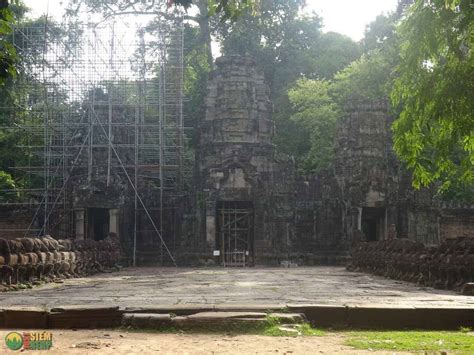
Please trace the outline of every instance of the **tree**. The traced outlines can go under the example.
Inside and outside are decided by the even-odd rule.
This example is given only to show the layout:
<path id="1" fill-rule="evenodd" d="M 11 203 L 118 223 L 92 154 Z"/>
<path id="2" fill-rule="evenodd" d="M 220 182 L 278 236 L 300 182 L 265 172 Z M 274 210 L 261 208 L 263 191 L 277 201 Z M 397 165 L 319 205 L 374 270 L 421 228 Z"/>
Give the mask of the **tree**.
<path id="1" fill-rule="evenodd" d="M 137 15 L 154 15 L 168 17 L 167 9 L 173 6 L 180 7 L 187 11 L 190 7 L 194 7 L 197 13 L 196 15 L 185 14 L 185 20 L 193 22 L 199 26 L 200 30 L 200 39 L 206 50 L 208 64 L 212 66 L 211 38 L 210 19 L 215 18 L 222 22 L 229 21 L 233 21 L 243 13 L 249 11 L 253 14 L 257 14 L 259 10 L 259 0 L 167 0 L 166 5 L 162 1 L 122 0 L 70 0 L 66 12 L 68 16 L 77 17 L 83 5 L 89 10 L 96 13 L 101 13 L 106 18 L 119 15 L 133 14 Z"/>
<path id="2" fill-rule="evenodd" d="M 19 2 L 9 8 L 14 15 L 15 21 L 10 33 L 2 38 L 6 43 L 16 48 L 15 61 L 15 75 L 11 76 L 0 85 L 0 150 L 0 173 L 3 177 L 4 190 L 23 187 L 32 187 L 36 184 L 42 184 L 41 178 L 24 172 L 17 167 L 29 165 L 39 158 L 30 152 L 25 146 L 30 145 L 41 145 L 43 138 L 38 135 L 32 135 L 21 129 L 22 125 L 44 124 L 40 112 L 47 110 L 50 117 L 60 113 L 56 111 L 61 109 L 67 100 L 65 94 L 59 89 L 58 85 L 49 85 L 47 90 L 45 86 L 36 75 L 43 60 L 43 52 L 48 50 L 60 37 L 66 42 L 70 33 L 48 20 L 48 30 L 45 35 L 45 17 L 34 19 L 28 19 L 24 16 L 28 10 Z M 47 92 L 55 90 L 55 105 L 50 105 L 46 108 L 45 101 Z M 46 36 L 45 41 L 28 41 L 23 37 L 26 32 L 31 36 Z M 17 149 L 11 149 L 15 146 L 24 146 Z"/>
<path id="3" fill-rule="evenodd" d="M 351 63 L 345 68 L 334 76 L 334 78 L 331 90 L 338 103 L 342 105 L 349 101 L 363 101 L 384 98 L 388 97 L 391 87 L 390 85 L 393 77 L 393 64 L 383 51 L 375 50 L 364 55 L 359 59 Z"/>
<path id="4" fill-rule="evenodd" d="M 13 31 L 12 25 L 16 20 L 15 13 L 7 0 L 0 0 L 0 88 L 5 85 L 8 80 L 15 77 L 17 73 L 16 70 L 15 63 L 17 59 L 16 52 L 14 46 L 7 40 L 7 36 Z"/>
<path id="5" fill-rule="evenodd" d="M 398 54 L 397 40 L 394 30 L 398 14 L 390 14 L 380 16 L 368 26 L 362 44 L 365 53 L 358 59 L 361 48 L 352 46 L 351 40 L 339 34 L 329 33 L 322 36 L 321 44 L 318 50 L 324 54 L 313 53 L 313 57 L 318 58 L 315 71 L 307 77 L 312 78 L 322 78 L 327 80 L 300 80 L 288 93 L 292 106 L 293 113 L 291 117 L 292 122 L 298 125 L 300 130 L 307 134 L 309 146 L 300 161 L 300 167 L 307 172 L 314 172 L 328 167 L 334 155 L 333 145 L 338 118 L 342 116 L 347 103 L 351 101 L 362 101 L 387 98 L 390 92 L 394 76 L 394 67 L 399 59 Z"/>
<path id="6" fill-rule="evenodd" d="M 395 13 L 392 13 L 388 15 L 378 15 L 374 21 L 367 25 L 365 30 L 364 37 L 361 42 L 365 53 L 375 49 L 379 49 L 386 41 L 393 37 L 395 32 L 396 26 L 396 22 L 399 16 Z"/>
<path id="7" fill-rule="evenodd" d="M 396 67 L 396 77 L 391 97 L 393 105 L 401 112 L 394 124 L 394 146 L 398 156 L 413 173 L 413 183 L 415 187 L 426 186 L 437 182 L 441 182 L 441 191 L 446 191 L 454 187 L 467 187 L 473 197 L 474 134 L 474 67 L 472 41 L 474 30 L 474 13 L 469 0 L 448 1 L 440 0 L 425 1 L 416 0 L 397 29 L 397 32 L 401 39 L 400 50 L 402 59 Z"/>
<path id="8" fill-rule="evenodd" d="M 200 36 L 200 28 L 186 25 L 184 32 L 184 41 L 186 44 L 184 52 L 184 65 L 185 69 L 184 82 L 184 93 L 185 97 L 189 98 L 184 107 L 185 127 L 197 127 L 197 119 L 204 117 L 205 111 L 204 101 L 207 93 L 207 85 L 209 74 L 212 68 L 208 63 L 207 48 L 201 41 Z M 196 136 L 197 130 L 193 130 L 186 134 L 191 137 L 190 144 L 194 149 L 196 142 Z"/>
<path id="9" fill-rule="evenodd" d="M 330 83 L 325 80 L 301 79 L 297 81 L 295 86 L 289 90 L 288 95 L 295 113 L 290 117 L 293 121 L 300 125 L 309 132 L 310 136 L 311 147 L 306 155 L 300 160 L 303 165 L 299 167 L 306 172 L 314 172 L 328 167 L 334 156 L 333 144 L 335 136 L 336 124 L 340 114 L 339 108 L 332 98 L 329 93 Z"/>
<path id="10" fill-rule="evenodd" d="M 255 17 L 250 13 L 244 13 L 235 21 L 213 23 L 213 33 L 220 43 L 224 55 L 237 54 L 246 54 L 256 59 L 256 63 L 264 73 L 266 80 L 270 87 L 271 97 L 274 107 L 274 117 L 277 133 L 275 140 L 278 150 L 293 156 L 304 165 L 312 145 L 309 131 L 302 124 L 290 118 L 294 112 L 288 97 L 288 90 L 295 85 L 296 81 L 303 77 L 315 79 L 331 79 L 335 73 L 360 56 L 359 46 L 349 38 L 339 34 L 321 32 L 322 22 L 321 18 L 315 13 L 306 15 L 302 12 L 305 2 L 301 0 L 261 0 L 260 5 L 259 16 Z"/>

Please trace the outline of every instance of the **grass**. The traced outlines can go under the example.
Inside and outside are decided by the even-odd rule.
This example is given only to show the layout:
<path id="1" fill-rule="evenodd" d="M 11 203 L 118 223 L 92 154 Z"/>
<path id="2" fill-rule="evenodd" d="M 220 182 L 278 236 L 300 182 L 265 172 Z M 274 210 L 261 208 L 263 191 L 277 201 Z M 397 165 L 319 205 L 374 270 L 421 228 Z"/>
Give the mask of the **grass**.
<path id="1" fill-rule="evenodd" d="M 459 331 L 358 331 L 351 331 L 346 334 L 350 337 L 345 341 L 345 345 L 351 346 L 357 349 L 388 350 L 403 351 L 431 351 L 436 352 L 445 351 L 463 354 L 474 354 L 474 333 L 469 329 L 464 328 Z"/>

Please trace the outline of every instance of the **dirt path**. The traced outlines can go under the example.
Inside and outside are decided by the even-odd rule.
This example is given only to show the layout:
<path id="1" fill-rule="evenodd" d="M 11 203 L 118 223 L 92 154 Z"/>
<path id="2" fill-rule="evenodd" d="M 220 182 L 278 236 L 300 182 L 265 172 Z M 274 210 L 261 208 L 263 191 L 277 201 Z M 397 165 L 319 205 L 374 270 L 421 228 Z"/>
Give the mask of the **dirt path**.
<path id="1" fill-rule="evenodd" d="M 247 335 L 232 336 L 228 335 L 204 334 L 165 334 L 99 330 L 83 330 L 75 331 L 53 330 L 53 348 L 49 351 L 28 351 L 27 354 L 55 354 L 59 355 L 90 354 L 185 354 L 346 354 L 350 353 L 359 354 L 395 354 L 391 352 L 380 352 L 356 350 L 343 345 L 344 335 L 331 333 L 321 337 L 274 337 Z M 5 353 L 6 346 L 3 340 L 8 331 L 0 331 L 1 340 L 0 353 Z M 19 353 L 7 350 L 6 353 Z"/>

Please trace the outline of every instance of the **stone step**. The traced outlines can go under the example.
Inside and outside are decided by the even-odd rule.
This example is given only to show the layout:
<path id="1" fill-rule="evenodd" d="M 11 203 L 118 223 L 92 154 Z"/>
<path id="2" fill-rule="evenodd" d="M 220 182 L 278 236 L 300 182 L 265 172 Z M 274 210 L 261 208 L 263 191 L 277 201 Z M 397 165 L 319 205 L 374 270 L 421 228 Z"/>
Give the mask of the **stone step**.
<path id="1" fill-rule="evenodd" d="M 144 313 L 125 313 L 122 317 L 122 325 L 126 327 L 130 326 L 134 328 L 156 328 L 171 327 L 172 321 L 170 314 Z"/>
<path id="2" fill-rule="evenodd" d="M 49 311 L 48 321 L 50 328 L 66 329 L 77 328 L 77 329 L 92 328 L 107 328 L 116 327 L 120 325 L 122 317 L 122 312 L 120 311 L 118 306 L 105 307 L 97 306 L 66 306 L 53 308 Z"/>
<path id="3" fill-rule="evenodd" d="M 256 324 L 260 323 L 263 324 L 268 321 L 268 317 L 276 319 L 281 323 L 288 324 L 301 323 L 305 321 L 304 315 L 297 313 L 276 313 L 250 312 L 244 311 L 218 312 L 200 312 L 183 316 L 177 316 L 167 313 L 124 313 L 122 319 L 122 325 L 137 328 L 157 328 L 170 327 L 185 328 L 203 326 L 215 326 L 239 324 L 245 323 Z"/>

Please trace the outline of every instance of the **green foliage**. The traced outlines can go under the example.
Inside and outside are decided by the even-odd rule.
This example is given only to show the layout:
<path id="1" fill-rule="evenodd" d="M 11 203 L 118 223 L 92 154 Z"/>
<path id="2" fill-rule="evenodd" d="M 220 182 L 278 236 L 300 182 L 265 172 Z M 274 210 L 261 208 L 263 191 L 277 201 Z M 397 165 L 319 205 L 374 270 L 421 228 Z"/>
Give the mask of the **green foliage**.
<path id="1" fill-rule="evenodd" d="M 399 118 L 394 122 L 394 147 L 399 157 L 413 172 L 413 183 L 415 187 L 426 186 L 437 182 L 441 183 L 441 191 L 451 195 L 450 190 L 468 189 L 472 193 L 474 178 L 474 122 L 473 118 L 474 106 L 474 67 L 472 45 L 474 25 L 474 12 L 470 7 L 470 0 L 453 1 L 436 0 L 429 2 L 418 0 L 409 8 L 408 14 L 397 29 L 401 40 L 400 50 L 402 59 L 397 66 L 397 75 L 391 96 L 394 106 L 400 110 Z"/>
<path id="2" fill-rule="evenodd" d="M 206 43 L 202 39 L 199 27 L 193 27 L 186 25 L 184 32 L 184 41 L 186 45 L 184 56 L 185 73 L 184 78 L 184 95 L 189 98 L 184 107 L 185 126 L 190 127 L 197 128 L 199 119 L 205 115 L 204 99 L 207 93 L 207 81 L 211 68 L 209 64 Z M 197 129 L 194 129 L 186 135 L 192 135 L 190 143 L 193 148 L 196 143 L 196 135 Z"/>
<path id="3" fill-rule="evenodd" d="M 335 136 L 336 125 L 340 112 L 337 106 L 329 94 L 330 82 L 322 80 L 299 79 L 293 88 L 289 90 L 288 95 L 295 113 L 291 117 L 292 120 L 302 126 L 310 135 L 311 146 L 309 151 L 302 160 L 302 169 L 307 172 L 316 171 L 326 168 L 329 166 L 334 156 L 333 143 Z"/>
<path id="4" fill-rule="evenodd" d="M 148 12 L 152 14 L 155 11 L 165 10 L 163 2 L 135 0 L 74 0 L 69 3 L 67 11 L 68 15 L 77 15 L 83 3 L 89 9 L 95 12 L 101 12 L 110 16 L 112 13 L 129 12 Z M 242 13 L 249 10 L 254 14 L 258 14 L 259 0 L 169 0 L 166 4 L 167 7 L 173 6 L 182 7 L 186 10 L 193 5 L 201 6 L 199 5 L 205 2 L 209 16 L 221 16 L 222 20 L 234 20 L 239 17 Z"/>
<path id="5" fill-rule="evenodd" d="M 43 124 L 43 113 L 47 110 L 49 117 L 55 117 L 62 114 L 66 107 L 66 94 L 56 86 L 50 86 L 49 90 L 54 90 L 55 105 L 46 106 L 45 99 L 45 87 L 31 74 L 34 69 L 38 69 L 42 59 L 43 50 L 48 49 L 59 36 L 67 40 L 72 32 L 67 31 L 48 21 L 48 31 L 46 37 L 46 47 L 43 41 L 17 41 L 18 52 L 15 61 L 15 69 L 16 75 L 7 79 L 0 87 L 0 127 L 0 171 L 9 175 L 15 183 L 11 188 L 42 186 L 42 178 L 31 174 L 27 174 L 17 167 L 29 165 L 39 158 L 23 147 L 11 149 L 16 146 L 41 145 L 43 137 L 36 135 L 31 135 L 20 128 L 24 124 Z M 27 27 L 30 35 L 43 36 L 46 18 L 42 17 L 33 20 L 24 18 L 27 9 L 19 2 L 14 6 L 10 6 L 15 18 L 15 25 L 7 36 L 2 38 L 12 46 L 14 36 L 21 38 Z M 17 198 L 18 194 L 7 191 L 8 196 L 4 195 L 4 199 Z"/>
<path id="6" fill-rule="evenodd" d="M 366 28 L 364 36 L 362 40 L 362 45 L 365 53 L 375 49 L 379 49 L 384 46 L 384 44 L 392 39 L 395 33 L 397 17 L 397 14 L 393 13 L 388 15 L 378 15 L 374 21 L 369 24 Z"/>
<path id="7" fill-rule="evenodd" d="M 222 14 L 222 20 L 226 20 L 229 19 L 234 21 L 246 11 L 250 11 L 254 15 L 258 15 L 259 7 L 260 0 L 207 0 L 209 11 L 209 15 L 213 16 L 217 14 Z M 187 1 L 192 2 L 192 0 L 176 0 L 176 4 L 179 1 Z"/>
<path id="8" fill-rule="evenodd" d="M 16 195 L 12 194 L 12 193 L 16 187 L 15 181 L 13 179 L 11 175 L 3 171 L 0 171 L 0 200 L 6 199 L 10 199 Z"/>
<path id="9" fill-rule="evenodd" d="M 264 73 L 266 80 L 270 87 L 271 96 L 274 106 L 274 117 L 277 133 L 274 140 L 279 150 L 295 157 L 302 164 L 306 166 L 309 161 L 307 158 L 312 145 L 310 132 L 301 124 L 289 118 L 294 114 L 288 95 L 288 90 L 295 85 L 296 81 L 303 77 L 315 79 L 331 79 L 335 73 L 360 56 L 359 46 L 349 38 L 336 33 L 321 34 L 321 18 L 315 14 L 303 15 L 301 11 L 304 5 L 304 1 L 298 0 L 261 0 L 259 14 L 256 18 L 249 12 L 242 14 L 236 21 L 214 24 L 213 31 L 216 38 L 221 42 L 223 55 L 236 54 L 245 54 L 253 57 Z"/>
<path id="10" fill-rule="evenodd" d="M 351 332 L 350 337 L 346 342 L 347 345 L 360 349 L 384 350 L 397 351 L 423 351 L 438 352 L 443 351 L 454 352 L 464 354 L 472 354 L 474 351 L 474 337 L 472 333 L 462 332 L 434 331 L 373 331 L 371 332 Z"/>
<path id="11" fill-rule="evenodd" d="M 15 47 L 5 38 L 13 31 L 12 24 L 16 21 L 14 13 L 9 5 L 8 0 L 0 0 L 0 89 L 5 86 L 9 79 L 16 77 L 17 73 L 15 65 L 17 58 Z"/>
<path id="12" fill-rule="evenodd" d="M 391 72 L 392 68 L 391 64 L 387 61 L 385 56 L 379 50 L 368 54 L 364 54 L 359 60 L 353 62 L 344 69 L 335 75 L 333 84 L 331 89 L 338 102 L 342 104 L 351 100 L 367 100 L 387 97 L 390 91 Z"/>
<path id="13" fill-rule="evenodd" d="M 321 35 L 318 41 L 311 52 L 307 53 L 307 56 L 313 60 L 312 66 L 316 72 L 307 75 L 311 75 L 311 77 L 328 80 L 332 79 L 337 72 L 346 67 L 354 60 L 360 57 L 361 53 L 361 47 L 350 38 L 341 34 L 333 32 L 328 32 Z"/>
<path id="14" fill-rule="evenodd" d="M 347 102 L 351 100 L 361 101 L 384 98 L 388 97 L 394 77 L 394 69 L 399 60 L 398 49 L 398 39 L 394 31 L 398 16 L 395 13 L 387 15 L 380 15 L 371 23 L 367 26 L 362 44 L 364 54 L 335 75 L 331 89 L 332 93 L 339 104 L 343 106 Z"/>

